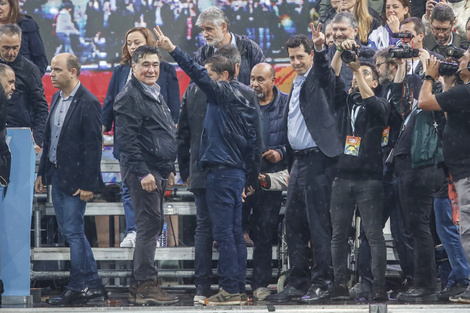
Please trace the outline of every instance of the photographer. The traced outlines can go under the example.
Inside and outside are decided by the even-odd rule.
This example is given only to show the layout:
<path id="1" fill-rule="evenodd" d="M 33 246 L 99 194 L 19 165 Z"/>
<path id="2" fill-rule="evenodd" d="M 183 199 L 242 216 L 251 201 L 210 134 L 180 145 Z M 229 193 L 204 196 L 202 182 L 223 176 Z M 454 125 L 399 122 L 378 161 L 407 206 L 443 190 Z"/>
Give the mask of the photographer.
<path id="1" fill-rule="evenodd" d="M 401 98 L 399 110 L 404 119 L 400 133 L 394 148 L 388 157 L 395 167 L 395 174 L 398 179 L 398 193 L 405 220 L 407 231 L 411 234 L 414 252 L 413 256 L 414 266 L 412 288 L 397 295 L 399 301 L 418 303 L 433 301 L 437 301 L 438 297 L 436 292 L 437 282 L 434 252 L 434 244 L 430 229 L 430 217 L 432 210 L 434 195 L 444 178 L 444 173 L 441 164 L 443 160 L 441 143 L 438 136 L 437 128 L 442 128 L 445 122 L 443 114 L 434 114 L 417 109 L 417 99 L 422 81 L 417 74 L 406 75 L 406 64 L 403 59 L 395 59 L 398 66 L 397 74 L 391 88 L 391 92 L 396 98 Z"/>
<path id="2" fill-rule="evenodd" d="M 470 135 L 470 73 L 469 69 L 470 57 L 470 51 L 468 48 L 459 60 L 459 66 L 458 75 L 464 84 L 455 84 L 457 75 L 450 76 L 448 75 L 444 76 L 444 92 L 436 95 L 432 95 L 432 82 L 439 78 L 440 61 L 432 57 L 431 58 L 426 71 L 426 81 L 424 82 L 419 95 L 419 108 L 424 110 L 443 111 L 447 112 L 447 123 L 444 129 L 443 136 L 444 157 L 447 165 L 453 177 L 458 194 L 458 199 L 460 206 L 460 227 L 461 243 L 468 260 L 470 256 L 470 143 L 468 139 Z M 456 302 L 470 303 L 470 288 L 463 293 L 455 296 L 451 296 L 449 300 Z"/>
<path id="3" fill-rule="evenodd" d="M 359 62 L 358 56 L 353 54 L 353 60 L 350 52 L 356 50 L 357 43 L 353 40 L 344 40 L 338 47 L 331 64 L 335 72 L 337 84 L 335 98 L 335 104 L 338 110 L 338 123 L 343 141 L 345 145 L 344 151 L 339 157 L 338 172 L 333 184 L 330 211 L 333 231 L 332 236 L 332 260 L 334 272 L 334 283 L 330 290 L 323 293 L 316 297 L 309 298 L 303 297 L 303 301 L 312 302 L 327 298 L 334 300 L 348 299 L 350 295 L 347 286 L 349 278 L 347 266 L 349 226 L 353 217 L 355 206 L 358 206 L 365 232 L 370 244 L 372 255 L 372 270 L 373 280 L 369 282 L 369 297 L 375 300 L 384 300 L 388 299 L 385 289 L 386 251 L 382 228 L 383 197 L 382 174 L 382 152 L 381 143 L 383 130 L 387 122 L 390 109 L 389 103 L 384 98 L 379 98 L 374 95 L 374 90 L 378 85 L 378 73 L 372 64 L 364 62 Z M 354 72 L 350 95 L 344 91 L 345 87 L 340 77 L 342 61 Z"/>
<path id="4" fill-rule="evenodd" d="M 363 46 L 357 38 L 358 30 L 358 22 L 352 13 L 346 12 L 341 12 L 336 14 L 331 22 L 333 33 L 334 46 L 329 47 L 328 53 L 329 59 L 333 58 L 337 48 L 344 40 L 355 40 L 356 44 L 355 52 L 359 56 L 359 60 L 362 61 L 372 62 L 372 58 L 375 52 L 373 49 Z M 344 64 L 342 67 L 340 76 L 344 83 L 345 91 L 347 91 L 351 85 L 353 74 L 352 70 Z"/>

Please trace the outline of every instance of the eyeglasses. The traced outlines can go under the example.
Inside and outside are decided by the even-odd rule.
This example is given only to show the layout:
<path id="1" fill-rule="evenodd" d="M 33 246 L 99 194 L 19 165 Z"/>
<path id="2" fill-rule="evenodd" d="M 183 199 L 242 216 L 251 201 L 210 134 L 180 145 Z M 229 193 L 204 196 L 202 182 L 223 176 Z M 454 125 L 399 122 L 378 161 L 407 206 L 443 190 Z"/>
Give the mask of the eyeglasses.
<path id="1" fill-rule="evenodd" d="M 447 33 L 451 31 L 452 29 L 452 27 L 444 28 L 439 28 L 432 25 L 431 26 L 431 30 L 437 33 Z"/>

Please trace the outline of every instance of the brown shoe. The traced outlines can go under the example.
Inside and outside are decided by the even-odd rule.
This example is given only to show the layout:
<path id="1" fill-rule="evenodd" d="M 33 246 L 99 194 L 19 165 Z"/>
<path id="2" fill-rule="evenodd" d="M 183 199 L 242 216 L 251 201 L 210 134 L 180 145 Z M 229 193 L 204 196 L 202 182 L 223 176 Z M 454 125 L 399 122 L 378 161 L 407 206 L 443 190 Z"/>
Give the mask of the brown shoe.
<path id="1" fill-rule="evenodd" d="M 254 243 L 249 236 L 249 234 L 248 233 L 244 233 L 243 235 L 244 237 L 245 243 L 247 247 L 253 247 L 254 245 Z"/>
<path id="2" fill-rule="evenodd" d="M 129 291 L 128 300 L 129 304 L 136 304 L 136 300 L 137 286 L 136 284 L 131 284 L 129 287 Z"/>
<path id="3" fill-rule="evenodd" d="M 164 305 L 173 304 L 179 301 L 179 297 L 170 295 L 153 281 L 146 281 L 138 286 L 136 292 L 135 300 L 135 304 L 140 305 Z"/>

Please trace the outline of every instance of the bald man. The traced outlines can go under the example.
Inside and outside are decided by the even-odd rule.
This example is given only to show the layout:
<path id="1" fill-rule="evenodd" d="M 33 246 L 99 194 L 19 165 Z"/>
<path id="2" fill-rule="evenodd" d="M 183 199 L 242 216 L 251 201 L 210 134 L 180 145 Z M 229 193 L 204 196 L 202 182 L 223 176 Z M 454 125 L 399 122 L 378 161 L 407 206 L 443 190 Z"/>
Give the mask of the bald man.
<path id="1" fill-rule="evenodd" d="M 275 72 L 272 66 L 266 63 L 260 63 L 253 67 L 250 77 L 250 86 L 256 93 L 260 106 L 260 114 L 263 144 L 261 170 L 261 174 L 278 172 L 286 169 L 285 156 L 285 141 L 287 137 L 287 130 L 284 121 L 288 100 L 288 95 L 280 91 L 275 85 Z M 282 191 L 268 191 L 258 188 L 255 193 L 247 198 L 242 211 L 247 214 L 253 209 L 253 214 L 251 222 L 252 227 L 251 232 L 255 247 L 253 257 L 253 272 L 252 289 L 256 298 L 262 300 L 271 293 L 267 288 L 272 276 L 272 241 L 274 232 L 277 227 L 282 195 Z"/>
<path id="2" fill-rule="evenodd" d="M 69 284 L 58 297 L 46 299 L 46 302 L 52 305 L 63 306 L 78 304 L 84 304 L 92 300 L 107 300 L 107 294 L 98 275 L 96 262 L 89 244 L 84 232 L 84 215 L 87 201 L 91 200 L 96 192 L 100 191 L 103 185 L 100 168 L 101 154 L 101 105 L 97 98 L 80 83 L 79 78 L 81 67 L 80 60 L 72 54 L 64 53 L 56 56 L 52 59 L 50 76 L 54 87 L 60 89 L 53 96 L 49 115 L 46 124 L 44 138 L 43 152 L 40 162 L 35 188 L 37 192 L 42 192 L 45 185 L 52 185 L 52 200 L 60 232 L 62 233 L 69 244 L 71 265 Z"/>

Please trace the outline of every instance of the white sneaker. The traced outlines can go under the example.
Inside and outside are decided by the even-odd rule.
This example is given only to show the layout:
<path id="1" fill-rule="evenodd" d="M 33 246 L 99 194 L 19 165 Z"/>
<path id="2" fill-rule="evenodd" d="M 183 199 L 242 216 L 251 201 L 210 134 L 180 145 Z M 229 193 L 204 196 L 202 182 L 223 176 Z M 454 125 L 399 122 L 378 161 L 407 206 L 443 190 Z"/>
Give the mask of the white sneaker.
<path id="1" fill-rule="evenodd" d="M 253 292 L 253 296 L 258 300 L 263 301 L 267 296 L 271 294 L 268 288 L 264 287 L 259 287 Z"/>
<path id="2" fill-rule="evenodd" d="M 129 232 L 120 244 L 120 247 L 125 248 L 133 248 L 135 247 L 136 237 L 136 232 L 134 231 L 130 232 Z"/>

